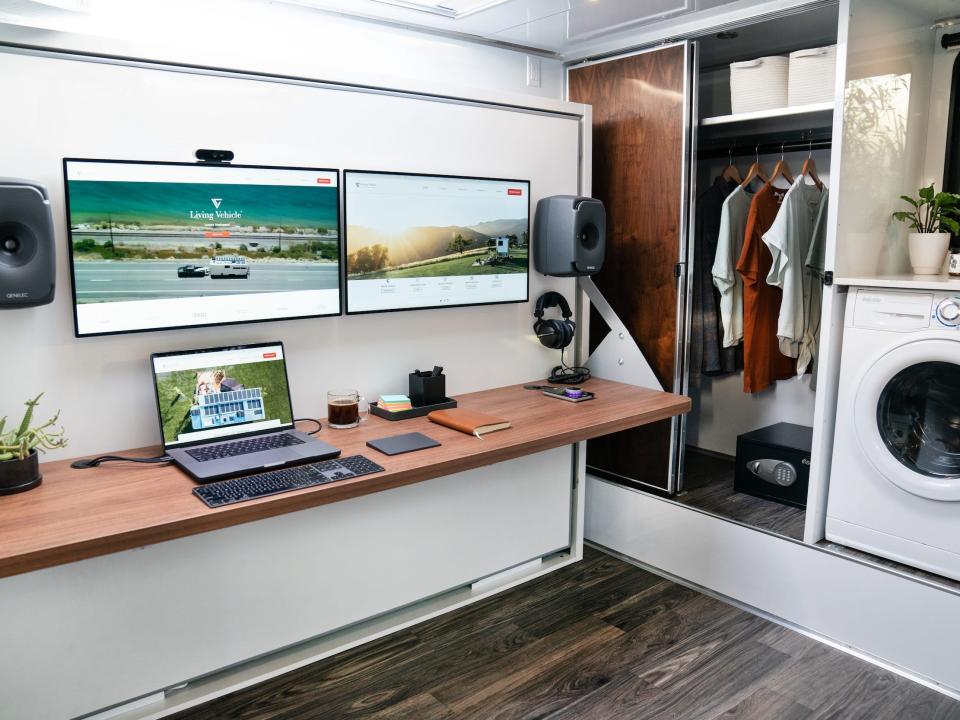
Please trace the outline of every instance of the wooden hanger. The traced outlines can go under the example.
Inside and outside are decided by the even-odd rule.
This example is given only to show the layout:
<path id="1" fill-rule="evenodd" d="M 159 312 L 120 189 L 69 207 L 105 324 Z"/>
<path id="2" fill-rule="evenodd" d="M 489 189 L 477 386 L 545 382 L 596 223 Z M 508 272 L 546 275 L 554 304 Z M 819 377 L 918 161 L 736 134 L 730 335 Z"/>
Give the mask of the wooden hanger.
<path id="1" fill-rule="evenodd" d="M 818 178 L 815 162 L 812 156 L 812 141 L 810 141 L 808 156 L 804 162 L 800 172 L 801 177 L 809 177 L 817 188 L 818 190 L 822 191 L 824 186 L 823 182 Z"/>
<path id="2" fill-rule="evenodd" d="M 728 165 L 724 170 L 721 177 L 726 180 L 728 180 L 739 184 L 743 182 L 738 169 L 732 162 L 732 146 L 728 150 Z"/>
<path id="3" fill-rule="evenodd" d="M 755 150 L 756 160 L 750 167 L 747 172 L 746 176 L 739 186 L 742 188 L 746 188 L 753 180 L 758 178 L 765 183 L 769 181 L 768 180 L 760 165 L 759 158 L 759 146 L 756 146 Z"/>
<path id="4" fill-rule="evenodd" d="M 785 160 L 784 149 L 783 143 L 781 146 L 781 158 L 776 164 L 767 184 L 772 185 L 774 181 L 781 177 L 791 186 L 794 182 L 794 178 L 788 164 Z"/>

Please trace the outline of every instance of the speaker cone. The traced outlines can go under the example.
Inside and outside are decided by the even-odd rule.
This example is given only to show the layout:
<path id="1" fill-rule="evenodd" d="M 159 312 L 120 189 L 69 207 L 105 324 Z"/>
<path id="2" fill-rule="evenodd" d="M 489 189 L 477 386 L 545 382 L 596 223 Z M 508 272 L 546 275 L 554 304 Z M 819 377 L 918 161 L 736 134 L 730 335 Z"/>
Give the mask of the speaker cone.
<path id="1" fill-rule="evenodd" d="M 17 267 L 25 265 L 33 258 L 37 251 L 38 244 L 36 235 L 31 228 L 22 223 L 13 221 L 0 222 L 0 264 L 12 267 Z"/>

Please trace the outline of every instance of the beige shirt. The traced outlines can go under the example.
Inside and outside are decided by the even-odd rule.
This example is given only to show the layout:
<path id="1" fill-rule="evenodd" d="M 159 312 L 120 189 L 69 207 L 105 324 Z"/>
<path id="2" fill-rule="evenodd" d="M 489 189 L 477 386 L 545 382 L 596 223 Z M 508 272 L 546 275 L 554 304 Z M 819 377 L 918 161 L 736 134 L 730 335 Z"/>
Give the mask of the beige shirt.
<path id="1" fill-rule="evenodd" d="M 827 190 L 811 185 L 802 176 L 797 178 L 788 191 L 775 220 L 763 237 L 763 241 L 769 249 L 773 259 L 766 281 L 769 285 L 780 288 L 783 292 L 777 325 L 777 334 L 780 351 L 786 356 L 797 359 L 797 375 L 804 374 L 812 363 L 816 350 L 816 331 L 819 326 L 822 289 L 820 280 L 806 264 L 814 245 L 825 242 Z"/>

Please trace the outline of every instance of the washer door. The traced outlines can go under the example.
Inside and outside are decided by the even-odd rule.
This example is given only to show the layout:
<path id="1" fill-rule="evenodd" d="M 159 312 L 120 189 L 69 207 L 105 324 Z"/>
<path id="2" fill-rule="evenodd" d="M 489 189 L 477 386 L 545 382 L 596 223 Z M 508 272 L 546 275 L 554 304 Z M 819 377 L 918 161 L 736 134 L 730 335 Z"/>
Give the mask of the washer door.
<path id="1" fill-rule="evenodd" d="M 866 371 L 857 390 L 854 421 L 861 448 L 869 460 L 881 475 L 902 489 L 923 498 L 944 501 L 960 501 L 960 341 L 932 339 L 909 343 L 886 354 Z"/>

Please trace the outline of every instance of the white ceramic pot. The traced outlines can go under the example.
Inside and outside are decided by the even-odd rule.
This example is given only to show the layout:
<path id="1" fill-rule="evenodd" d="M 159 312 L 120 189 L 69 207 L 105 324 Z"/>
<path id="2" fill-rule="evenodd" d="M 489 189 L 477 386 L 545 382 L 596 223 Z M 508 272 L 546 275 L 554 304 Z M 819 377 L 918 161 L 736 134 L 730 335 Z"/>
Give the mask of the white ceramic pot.
<path id="1" fill-rule="evenodd" d="M 908 237 L 909 255 L 914 274 L 921 275 L 937 275 L 941 273 L 950 241 L 950 233 L 921 233 L 911 232 Z"/>

